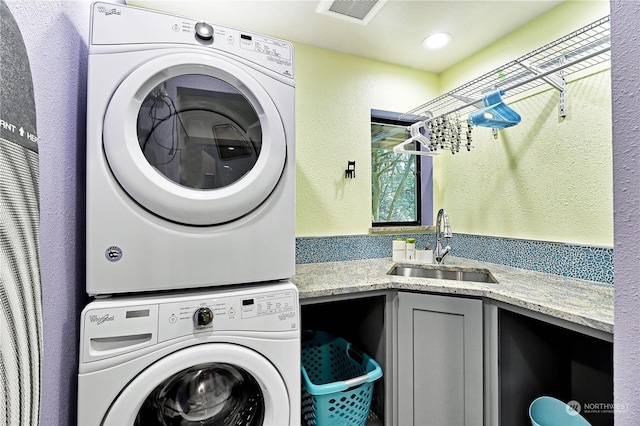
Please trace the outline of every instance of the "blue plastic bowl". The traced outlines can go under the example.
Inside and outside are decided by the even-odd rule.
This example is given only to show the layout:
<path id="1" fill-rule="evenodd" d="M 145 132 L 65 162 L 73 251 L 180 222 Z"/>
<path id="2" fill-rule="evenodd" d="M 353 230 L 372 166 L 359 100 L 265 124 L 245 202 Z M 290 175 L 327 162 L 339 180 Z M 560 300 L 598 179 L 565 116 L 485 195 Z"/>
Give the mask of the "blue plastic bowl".
<path id="1" fill-rule="evenodd" d="M 563 402 L 555 398 L 546 396 L 542 396 L 534 400 L 529 407 L 529 415 L 531 420 L 532 426 L 592 426 L 578 412 Z"/>

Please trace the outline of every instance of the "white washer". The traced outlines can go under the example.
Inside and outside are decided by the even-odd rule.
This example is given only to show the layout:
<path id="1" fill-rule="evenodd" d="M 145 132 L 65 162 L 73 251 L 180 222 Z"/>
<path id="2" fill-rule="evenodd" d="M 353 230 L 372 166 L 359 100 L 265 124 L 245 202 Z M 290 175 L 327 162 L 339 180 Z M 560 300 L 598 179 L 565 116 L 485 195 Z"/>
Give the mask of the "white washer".
<path id="1" fill-rule="evenodd" d="M 86 177 L 86 291 L 92 295 L 163 290 L 279 280 L 293 277 L 295 265 L 295 199 L 293 46 L 289 42 L 162 13 L 116 4 L 98 2 L 93 4 L 88 65 Z"/>
<path id="2" fill-rule="evenodd" d="M 300 340 L 298 295 L 296 287 L 291 282 L 272 285 L 228 287 L 214 291 L 168 294 L 145 297 L 125 296 L 91 302 L 83 311 L 81 316 L 80 357 L 78 381 L 78 425 L 130 426 L 163 425 L 292 425 L 300 423 Z"/>

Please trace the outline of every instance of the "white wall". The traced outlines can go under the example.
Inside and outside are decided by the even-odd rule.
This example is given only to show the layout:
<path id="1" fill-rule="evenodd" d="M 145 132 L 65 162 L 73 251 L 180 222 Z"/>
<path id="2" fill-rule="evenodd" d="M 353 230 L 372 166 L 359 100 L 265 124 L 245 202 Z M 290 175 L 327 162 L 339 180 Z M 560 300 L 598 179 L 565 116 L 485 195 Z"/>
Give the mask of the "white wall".
<path id="1" fill-rule="evenodd" d="M 614 371 L 614 398 L 616 405 L 615 426 L 637 426 L 640 422 L 640 400 L 638 396 L 640 389 L 640 277 L 640 176 L 640 140 L 638 136 L 640 111 L 640 78 L 637 71 L 640 63 L 640 44 L 638 38 L 640 31 L 640 1 L 612 0 L 611 5 L 612 29 L 612 94 L 614 186 L 615 296 Z"/>

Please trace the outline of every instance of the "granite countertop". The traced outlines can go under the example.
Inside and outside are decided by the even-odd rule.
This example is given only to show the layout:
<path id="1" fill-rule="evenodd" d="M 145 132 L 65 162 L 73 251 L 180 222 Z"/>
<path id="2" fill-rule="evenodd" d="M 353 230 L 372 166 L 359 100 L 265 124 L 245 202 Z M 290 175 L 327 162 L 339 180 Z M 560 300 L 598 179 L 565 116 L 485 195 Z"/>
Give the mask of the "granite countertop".
<path id="1" fill-rule="evenodd" d="M 291 281 L 298 287 L 300 299 L 391 289 L 472 296 L 495 300 L 609 333 L 613 333 L 613 286 L 601 283 L 565 277 L 455 257 L 447 257 L 445 265 L 471 269 L 488 269 L 499 283 L 484 283 L 439 279 L 406 277 L 386 274 L 396 264 L 404 264 L 404 262 L 394 262 L 389 258 L 336 262 L 302 264 L 296 265 L 296 274 Z"/>

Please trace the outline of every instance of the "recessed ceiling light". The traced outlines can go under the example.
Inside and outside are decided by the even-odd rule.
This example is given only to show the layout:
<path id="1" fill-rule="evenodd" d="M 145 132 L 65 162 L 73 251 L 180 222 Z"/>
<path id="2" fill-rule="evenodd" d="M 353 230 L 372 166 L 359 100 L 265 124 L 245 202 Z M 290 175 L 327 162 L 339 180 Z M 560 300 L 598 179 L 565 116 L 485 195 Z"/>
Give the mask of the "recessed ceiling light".
<path id="1" fill-rule="evenodd" d="M 424 39 L 422 43 L 423 47 L 430 49 L 438 49 L 445 46 L 449 43 L 451 39 L 451 35 L 444 33 L 435 33 L 428 36 Z"/>

